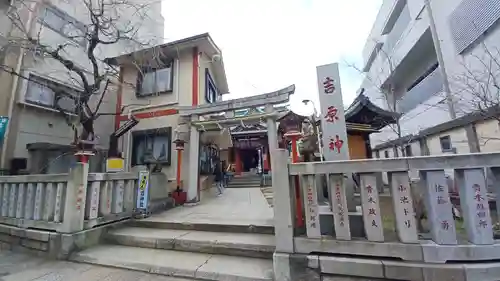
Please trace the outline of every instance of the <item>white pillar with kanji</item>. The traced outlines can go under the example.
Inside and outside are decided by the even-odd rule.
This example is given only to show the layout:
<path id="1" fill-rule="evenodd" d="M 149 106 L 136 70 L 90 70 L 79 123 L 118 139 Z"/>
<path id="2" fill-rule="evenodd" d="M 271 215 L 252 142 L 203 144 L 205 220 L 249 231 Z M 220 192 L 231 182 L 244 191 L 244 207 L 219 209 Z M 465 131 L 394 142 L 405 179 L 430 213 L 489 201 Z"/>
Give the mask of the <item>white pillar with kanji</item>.
<path id="1" fill-rule="evenodd" d="M 317 66 L 318 85 L 321 116 L 322 139 L 323 145 L 323 154 L 326 161 L 343 160 L 349 160 L 349 155 L 348 142 L 346 128 L 346 122 L 345 118 L 340 80 L 338 63 Z"/>

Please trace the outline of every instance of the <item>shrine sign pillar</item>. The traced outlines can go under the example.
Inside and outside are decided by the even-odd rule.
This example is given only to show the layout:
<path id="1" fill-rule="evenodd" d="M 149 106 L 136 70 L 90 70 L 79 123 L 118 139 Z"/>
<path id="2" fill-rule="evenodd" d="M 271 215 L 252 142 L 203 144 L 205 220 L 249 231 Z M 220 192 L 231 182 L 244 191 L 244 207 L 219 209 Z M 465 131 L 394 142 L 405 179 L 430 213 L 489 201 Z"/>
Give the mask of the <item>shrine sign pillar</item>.
<path id="1" fill-rule="evenodd" d="M 323 153 L 326 161 L 350 160 L 345 115 L 341 89 L 338 63 L 331 64 L 323 65 L 317 67 L 317 79 L 319 94 L 321 116 L 322 142 L 324 146 Z M 344 183 L 344 179 L 339 177 L 339 180 L 332 186 L 328 187 L 331 207 L 336 213 L 340 209 L 345 208 L 352 212 L 356 212 L 356 207 L 354 197 L 354 182 L 352 179 L 352 173 L 346 173 L 348 180 Z M 333 195 L 336 193 L 335 186 L 339 185 L 347 198 L 347 206 L 343 206 L 343 202 L 338 202 Z"/>

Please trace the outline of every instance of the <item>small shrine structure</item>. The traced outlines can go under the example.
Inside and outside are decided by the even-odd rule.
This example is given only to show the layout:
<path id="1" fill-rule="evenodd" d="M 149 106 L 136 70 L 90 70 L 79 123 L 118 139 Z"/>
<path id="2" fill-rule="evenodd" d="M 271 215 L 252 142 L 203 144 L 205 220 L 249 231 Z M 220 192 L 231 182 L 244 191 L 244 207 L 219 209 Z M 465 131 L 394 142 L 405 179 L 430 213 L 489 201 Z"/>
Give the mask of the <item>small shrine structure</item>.
<path id="1" fill-rule="evenodd" d="M 393 112 L 387 111 L 374 104 L 361 93 L 345 111 L 346 127 L 348 135 L 349 151 L 350 159 L 368 159 L 372 157 L 372 153 L 370 143 L 370 134 L 379 132 L 384 127 L 391 124 L 395 124 L 399 114 Z M 269 168 L 269 150 L 267 144 L 267 126 L 264 122 L 246 125 L 244 123 L 234 127 L 230 131 L 233 147 L 230 148 L 229 158 L 229 162 L 234 163 L 237 174 L 257 167 L 260 160 L 265 169 Z M 285 106 L 280 106 L 275 109 L 281 115 L 277 118 L 278 130 L 278 144 L 280 148 L 288 149 L 292 154 L 291 140 L 284 136 L 289 132 L 301 132 L 303 122 L 307 119 L 312 120 L 312 116 L 304 116 L 296 113 Z M 237 112 L 238 117 L 243 117 L 263 110 L 259 108 L 242 110 Z M 314 117 L 314 122 L 318 132 L 321 132 L 321 118 L 325 116 Z M 328 149 L 328 143 L 326 148 L 323 143 L 323 149 Z M 321 153 L 317 150 L 316 156 Z"/>

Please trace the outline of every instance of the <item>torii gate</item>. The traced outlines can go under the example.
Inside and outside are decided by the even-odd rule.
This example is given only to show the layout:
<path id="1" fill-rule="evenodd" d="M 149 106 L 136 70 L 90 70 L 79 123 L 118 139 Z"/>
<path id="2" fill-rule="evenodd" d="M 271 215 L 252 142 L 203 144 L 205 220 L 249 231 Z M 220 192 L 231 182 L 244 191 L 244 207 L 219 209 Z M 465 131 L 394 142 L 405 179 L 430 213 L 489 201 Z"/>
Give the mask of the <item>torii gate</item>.
<path id="1" fill-rule="evenodd" d="M 187 202 L 193 203 L 200 200 L 199 183 L 199 157 L 200 131 L 237 125 L 243 121 L 247 124 L 260 122 L 265 120 L 267 125 L 267 133 L 271 158 L 271 165 L 274 165 L 274 158 L 272 154 L 278 147 L 278 137 L 276 120 L 279 114 L 275 109 L 273 105 L 287 103 L 295 90 L 295 85 L 290 86 L 277 91 L 265 94 L 249 97 L 196 106 L 182 106 L 178 108 L 180 117 L 179 126 L 179 132 L 184 133 L 189 135 L 189 166 L 190 176 L 188 180 L 187 197 Z M 235 110 L 258 107 L 265 106 L 265 113 L 257 113 L 241 117 L 235 117 Z M 215 120 L 205 117 L 208 115 L 213 115 L 219 113 L 224 113 L 224 118 Z M 276 178 L 275 171 L 273 168 L 271 177 Z"/>

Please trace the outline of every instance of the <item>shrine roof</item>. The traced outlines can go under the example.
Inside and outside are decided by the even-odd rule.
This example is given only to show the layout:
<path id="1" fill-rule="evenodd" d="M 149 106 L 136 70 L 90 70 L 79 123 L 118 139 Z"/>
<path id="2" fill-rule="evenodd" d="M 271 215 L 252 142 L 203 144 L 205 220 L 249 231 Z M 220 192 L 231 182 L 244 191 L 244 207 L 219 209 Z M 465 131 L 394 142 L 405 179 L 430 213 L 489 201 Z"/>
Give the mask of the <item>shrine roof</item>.
<path id="1" fill-rule="evenodd" d="M 362 91 L 356 98 L 350 106 L 346 109 L 345 113 L 345 117 L 347 122 L 362 124 L 368 124 L 372 126 L 372 128 L 378 130 L 386 126 L 391 124 L 395 124 L 397 119 L 400 117 L 400 114 L 398 113 L 385 110 L 372 103 L 369 98 L 365 96 Z"/>
<path id="2" fill-rule="evenodd" d="M 250 108 L 235 110 L 235 117 L 242 117 L 247 116 L 253 113 L 261 114 L 265 113 L 265 107 L 263 106 L 260 107 Z M 275 110 L 279 112 L 288 111 L 288 105 L 282 105 L 278 106 L 274 106 Z"/>
<path id="3" fill-rule="evenodd" d="M 254 134 L 265 133 L 267 132 L 267 128 L 265 124 L 254 124 L 249 126 L 245 125 L 239 125 L 234 127 L 230 129 L 230 133 L 236 135 L 247 133 Z"/>
<path id="4" fill-rule="evenodd" d="M 399 114 L 385 110 L 372 103 L 362 92 L 345 111 L 346 125 L 347 130 L 351 132 L 359 131 L 360 132 L 377 132 L 386 125 L 393 124 L 399 116 Z M 279 113 L 277 120 L 279 124 L 278 129 L 282 129 L 282 122 L 289 122 L 301 124 L 308 116 L 298 114 L 291 110 L 287 106 L 275 107 Z M 247 131 L 254 133 L 267 130 L 266 123 L 241 126 L 235 126 L 230 129 L 231 133 L 235 133 L 241 134 Z M 244 109 L 235 111 L 235 117 L 243 117 L 255 113 L 264 113 L 264 107 L 256 107 L 258 108 Z M 318 125 L 321 126 L 321 118 L 317 118 Z"/>
<path id="5" fill-rule="evenodd" d="M 305 119 L 309 117 L 307 116 L 300 115 L 296 113 L 291 110 L 289 110 L 282 112 L 282 113 L 277 119 L 277 121 L 283 120 L 283 119 L 287 118 L 291 120 L 296 120 L 301 122 Z"/>
<path id="6" fill-rule="evenodd" d="M 379 130 L 378 129 L 374 129 L 371 125 L 367 124 L 349 123 L 348 121 L 346 124 L 346 128 L 348 132 L 365 132 L 370 133 L 379 132 Z"/>
<path id="7" fill-rule="evenodd" d="M 346 128 L 348 132 L 361 132 L 368 133 L 379 132 L 379 128 L 374 127 L 370 122 L 365 123 L 355 122 L 351 121 L 349 118 L 346 122 Z M 311 118 L 308 116 L 304 116 L 296 113 L 290 110 L 289 112 L 284 112 L 282 116 L 278 118 L 279 125 L 277 130 L 284 130 L 282 122 L 289 122 L 301 124 L 307 118 Z M 316 119 L 316 125 L 321 128 L 321 118 Z"/>

